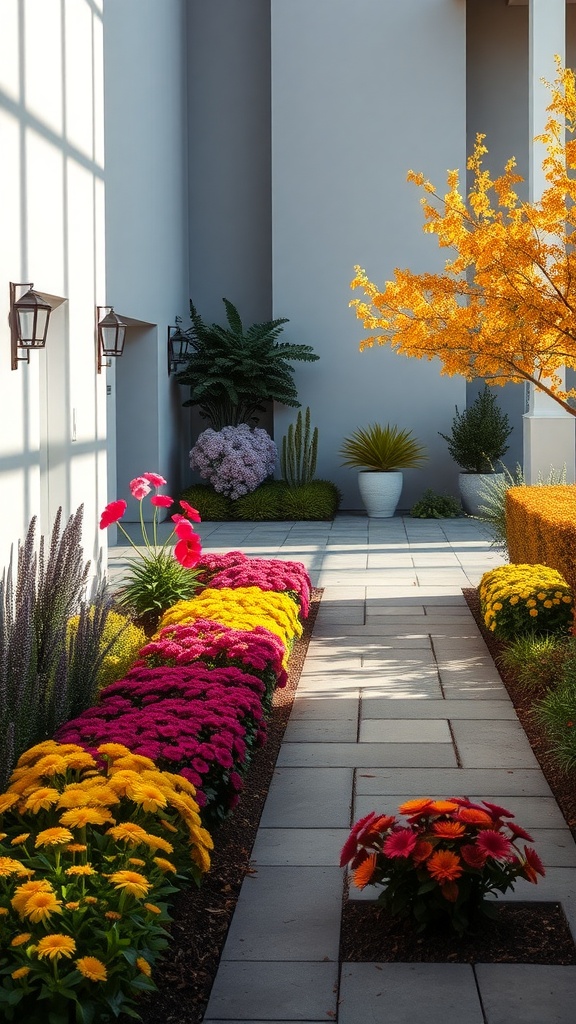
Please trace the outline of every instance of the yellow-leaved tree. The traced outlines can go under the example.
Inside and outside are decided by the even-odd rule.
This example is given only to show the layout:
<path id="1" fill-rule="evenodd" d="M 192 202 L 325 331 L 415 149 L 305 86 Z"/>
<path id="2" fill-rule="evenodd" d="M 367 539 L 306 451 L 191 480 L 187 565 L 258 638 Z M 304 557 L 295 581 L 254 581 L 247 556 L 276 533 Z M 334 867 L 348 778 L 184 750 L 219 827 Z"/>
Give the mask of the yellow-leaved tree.
<path id="1" fill-rule="evenodd" d="M 418 358 L 441 358 L 445 375 L 461 374 L 468 379 L 482 377 L 492 384 L 529 381 L 575 416 L 576 408 L 567 403 L 576 391 L 563 389 L 558 370 L 562 365 L 576 369 L 576 251 L 571 237 L 576 225 L 576 91 L 574 71 L 562 67 L 558 58 L 555 83 L 546 83 L 551 95 L 545 132 L 537 139 L 547 147 L 542 165 L 547 181 L 540 202 L 521 202 L 514 188 L 522 179 L 515 171 L 515 158 L 510 158 L 501 176 L 493 178 L 483 166 L 484 136 L 479 134 L 467 167 L 473 172 L 473 183 L 466 202 L 460 193 L 458 171 L 448 171 L 446 193 L 443 198 L 422 174 L 410 171 L 407 179 L 423 189 L 424 231 L 437 235 L 439 246 L 453 251 L 442 273 L 416 273 L 397 269 L 381 291 L 358 265 L 350 287 L 363 289 L 366 298 L 350 302 L 370 336 L 363 339 L 359 349 L 388 344 L 400 353 Z"/>

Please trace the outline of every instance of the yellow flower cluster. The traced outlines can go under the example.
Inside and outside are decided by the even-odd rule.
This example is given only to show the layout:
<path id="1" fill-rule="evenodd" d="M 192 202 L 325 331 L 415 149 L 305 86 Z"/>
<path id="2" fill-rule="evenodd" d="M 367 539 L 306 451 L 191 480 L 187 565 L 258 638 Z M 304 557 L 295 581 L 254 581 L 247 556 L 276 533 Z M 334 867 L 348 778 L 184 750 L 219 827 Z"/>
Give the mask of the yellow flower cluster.
<path id="1" fill-rule="evenodd" d="M 498 567 L 484 574 L 478 588 L 481 611 L 485 625 L 500 637 L 512 638 L 520 633 L 532 631 L 545 632 L 567 632 L 572 621 L 573 611 L 573 600 L 570 588 L 560 573 L 556 570 L 541 564 L 511 564 Z"/>
<path id="2" fill-rule="evenodd" d="M 507 540 L 511 561 L 521 563 L 541 563 L 559 571 L 576 592 L 576 485 L 555 485 L 509 488 L 506 495 L 506 516 Z"/>
<path id="3" fill-rule="evenodd" d="M 102 661 L 98 675 L 98 686 L 101 688 L 123 677 L 130 669 L 136 660 L 140 650 L 147 641 L 146 633 L 128 617 L 117 612 L 111 610 L 107 615 L 100 642 L 100 651 L 108 650 Z M 68 621 L 68 629 L 69 637 L 73 635 L 78 627 L 79 617 L 75 616 Z"/>
<path id="4" fill-rule="evenodd" d="M 294 639 L 302 634 L 302 625 L 299 619 L 297 603 L 287 594 L 274 591 L 263 591 L 257 587 L 238 588 L 206 589 L 189 601 L 180 601 L 165 612 L 159 624 L 159 629 L 170 625 L 181 624 L 199 619 L 209 619 L 239 630 L 251 630 L 257 626 L 262 626 L 279 636 L 288 652 Z"/>

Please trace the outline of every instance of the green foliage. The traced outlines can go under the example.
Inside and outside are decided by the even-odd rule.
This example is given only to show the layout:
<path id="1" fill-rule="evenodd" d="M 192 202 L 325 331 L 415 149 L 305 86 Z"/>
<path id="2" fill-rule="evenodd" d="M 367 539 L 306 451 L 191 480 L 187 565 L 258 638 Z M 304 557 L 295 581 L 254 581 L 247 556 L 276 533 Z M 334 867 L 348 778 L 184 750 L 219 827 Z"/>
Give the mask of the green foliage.
<path id="1" fill-rule="evenodd" d="M 193 351 L 185 368 L 175 376 L 181 385 L 190 387 L 190 398 L 184 402 L 184 406 L 197 406 L 202 416 L 207 419 L 215 430 L 245 422 L 251 425 L 257 418 L 255 414 L 264 409 L 263 402 L 274 401 L 298 408 L 297 392 L 293 377 L 293 361 L 314 361 L 319 358 L 309 345 L 278 342 L 278 338 L 288 320 L 284 318 L 255 324 L 245 331 L 235 305 L 224 298 L 228 327 L 205 324 L 194 305 L 190 301 L 190 318 L 193 324 L 185 333 L 190 339 Z"/>
<path id="2" fill-rule="evenodd" d="M 310 408 L 306 407 L 304 425 L 302 418 L 302 411 L 298 412 L 296 425 L 290 424 L 287 433 L 282 440 L 281 463 L 282 478 L 288 485 L 305 484 L 313 480 L 316 468 L 318 441 L 318 428 L 315 427 L 311 436 L 310 429 Z"/>
<path id="3" fill-rule="evenodd" d="M 284 511 L 284 503 L 287 486 L 283 481 L 269 481 L 262 484 L 250 493 L 242 496 L 232 502 L 233 517 L 245 521 L 266 521 L 281 520 L 285 518 Z"/>
<path id="4" fill-rule="evenodd" d="M 572 676 L 569 681 L 561 683 L 556 689 L 551 689 L 547 695 L 534 706 L 534 714 L 537 720 L 545 727 L 551 742 L 551 752 L 557 764 L 566 772 L 573 772 L 576 767 L 576 679 Z"/>
<path id="5" fill-rule="evenodd" d="M 432 489 L 427 489 L 419 500 L 414 505 L 410 511 L 410 516 L 418 518 L 436 518 L 434 519 L 457 517 L 462 514 L 461 502 L 453 496 L 436 494 Z"/>
<path id="6" fill-rule="evenodd" d="M 189 487 L 181 494 L 181 500 L 187 502 L 197 509 L 203 521 L 226 521 L 234 518 L 231 499 L 224 495 L 217 492 L 207 484 L 197 484 Z"/>
<path id="7" fill-rule="evenodd" d="M 447 442 L 449 453 L 454 460 L 464 471 L 476 473 L 492 473 L 492 464 L 503 456 L 509 447 L 506 443 L 512 429 L 507 415 L 500 410 L 496 403 L 496 396 L 486 384 L 472 404 L 461 414 L 456 407 L 450 435 L 440 434 Z"/>
<path id="8" fill-rule="evenodd" d="M 0 727 L 3 739 L 0 755 L 0 785 L 4 786 L 19 756 L 31 746 L 49 736 L 72 714 L 77 714 L 93 703 L 94 681 L 104 655 L 100 651 L 101 631 L 109 610 L 109 602 L 100 586 L 92 601 L 94 611 L 91 619 L 84 600 L 90 564 L 84 562 L 81 542 L 83 509 L 81 505 L 61 532 L 62 508 L 57 512 L 48 551 L 42 536 L 36 550 L 36 516 L 31 521 L 24 542 L 18 544 L 16 564 L 12 553 L 9 565 L 0 582 Z M 74 615 L 79 615 L 78 636 L 73 642 L 68 640 L 68 619 Z"/>
<path id="9" fill-rule="evenodd" d="M 479 493 L 480 503 L 479 507 L 480 515 L 475 517 L 489 526 L 494 537 L 492 546 L 501 549 L 507 554 L 506 503 L 506 493 L 509 487 L 527 486 L 521 465 L 517 464 L 515 472 L 511 473 L 504 463 L 500 462 L 500 469 L 485 481 Z M 562 470 L 556 471 L 552 466 L 546 480 L 539 476 L 535 486 L 548 486 L 566 483 L 566 466 Z"/>
<path id="10" fill-rule="evenodd" d="M 505 669 L 512 670 L 516 681 L 527 691 L 539 692 L 556 686 L 562 674 L 564 665 L 572 649 L 572 657 L 574 661 L 574 639 L 554 634 L 537 635 L 525 634 L 512 639 L 499 656 L 498 661 Z"/>
<path id="11" fill-rule="evenodd" d="M 426 460 L 425 448 L 413 436 L 411 432 L 389 425 L 372 424 L 366 428 L 357 430 L 344 440 L 339 453 L 344 457 L 343 466 L 357 467 L 364 470 L 385 471 L 396 471 L 405 468 L 417 468 Z"/>
<path id="12" fill-rule="evenodd" d="M 288 488 L 284 495 L 283 504 L 284 518 L 292 520 L 329 520 L 333 519 L 339 507 L 341 499 L 340 491 L 333 482 L 325 480 L 314 480 L 297 486 Z"/>
<path id="13" fill-rule="evenodd" d="M 174 557 L 171 551 L 160 550 L 152 554 L 128 560 L 129 572 L 129 580 L 120 589 L 115 596 L 119 606 L 130 611 L 144 622 L 149 629 L 155 628 L 156 622 L 162 613 L 180 600 L 188 600 L 193 596 L 198 588 L 198 572 L 181 565 Z"/>

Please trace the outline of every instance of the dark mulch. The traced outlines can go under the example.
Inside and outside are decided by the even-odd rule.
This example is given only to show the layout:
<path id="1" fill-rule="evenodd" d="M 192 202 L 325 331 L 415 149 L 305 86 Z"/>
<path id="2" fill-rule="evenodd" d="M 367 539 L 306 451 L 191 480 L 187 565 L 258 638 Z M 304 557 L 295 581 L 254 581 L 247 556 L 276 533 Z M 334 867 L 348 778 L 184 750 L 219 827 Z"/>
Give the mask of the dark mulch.
<path id="1" fill-rule="evenodd" d="M 212 867 L 199 890 L 189 890 L 179 895 L 173 910 L 172 940 L 167 958 L 155 976 L 160 991 L 140 1007 L 144 1024 L 201 1024 L 243 878 L 250 870 L 251 850 L 292 705 L 294 695 L 322 594 L 315 590 L 303 638 L 295 646 L 290 661 L 290 681 L 286 688 L 276 692 L 268 742 L 257 754 L 248 775 L 241 803 L 232 817 L 217 830 Z M 395 962 L 502 962 L 546 964 L 576 964 L 576 952 L 564 914 L 558 904 L 500 904 L 500 918 L 469 938 L 459 938 L 444 929 L 422 938 L 408 923 L 386 921 L 376 903 L 344 900 L 340 961 Z M 546 737 L 529 715 L 533 695 L 529 697 L 499 665 L 504 682 L 545 775 L 563 813 L 576 838 L 576 793 L 573 780 L 559 771 L 547 749 Z M 474 616 L 482 629 L 476 590 L 463 592 Z M 496 662 L 502 646 L 490 633 L 482 631 L 491 654 Z"/>

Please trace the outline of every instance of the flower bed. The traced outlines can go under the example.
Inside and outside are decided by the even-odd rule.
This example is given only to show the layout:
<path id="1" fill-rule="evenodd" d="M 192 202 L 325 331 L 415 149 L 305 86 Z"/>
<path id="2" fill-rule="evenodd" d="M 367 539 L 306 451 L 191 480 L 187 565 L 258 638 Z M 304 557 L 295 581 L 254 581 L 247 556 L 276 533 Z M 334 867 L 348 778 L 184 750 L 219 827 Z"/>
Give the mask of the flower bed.
<path id="1" fill-rule="evenodd" d="M 484 574 L 479 585 L 480 608 L 485 625 L 499 638 L 512 638 L 523 633 L 568 633 L 573 619 L 573 597 L 569 586 L 559 572 L 545 565 L 533 564 L 509 564 L 500 566 Z"/>
<path id="2" fill-rule="evenodd" d="M 290 562 L 285 569 L 266 559 L 266 566 L 280 591 L 265 588 L 264 561 L 239 557 L 239 564 L 261 562 L 249 586 L 209 587 L 191 601 L 180 601 L 165 613 L 159 633 L 140 650 L 136 665 L 123 678 L 102 689 L 98 703 L 61 728 L 57 742 L 25 752 L 0 803 L 4 836 L 0 851 L 0 965 L 4 979 L 0 989 L 0 1004 L 5 1020 L 46 1020 L 42 998 L 50 999 L 51 1021 L 65 1023 L 74 1004 L 78 1021 L 98 1021 L 103 1013 L 129 1012 L 141 992 L 153 990 L 152 966 L 167 942 L 167 902 L 180 886 L 199 880 L 209 866 L 212 838 L 204 826 L 228 815 L 237 802 L 252 751 L 266 739 L 266 717 L 274 685 L 285 684 L 287 658 L 308 606 L 310 587 L 304 568 Z M 206 558 L 204 572 L 228 571 L 235 560 L 223 558 L 219 564 Z M 35 902 L 28 910 L 16 888 L 33 883 Z M 23 937 L 11 945 L 15 932 Z"/>

